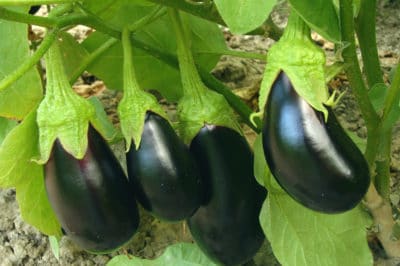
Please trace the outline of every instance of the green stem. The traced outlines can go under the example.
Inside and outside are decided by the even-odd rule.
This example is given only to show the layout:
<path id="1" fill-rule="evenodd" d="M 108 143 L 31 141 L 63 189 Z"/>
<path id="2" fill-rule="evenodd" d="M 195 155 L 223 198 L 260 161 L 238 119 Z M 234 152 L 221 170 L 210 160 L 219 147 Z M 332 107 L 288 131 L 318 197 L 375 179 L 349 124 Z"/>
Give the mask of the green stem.
<path id="1" fill-rule="evenodd" d="M 130 32 L 128 28 L 124 28 L 122 35 L 123 57 L 123 81 L 124 97 L 130 98 L 128 97 L 133 97 L 134 96 L 136 92 L 141 90 L 139 84 L 138 84 L 136 75 L 133 63 L 132 62 L 132 48 L 130 36 Z"/>
<path id="2" fill-rule="evenodd" d="M 359 41 L 359 46 L 362 54 L 363 66 L 367 80 L 369 88 L 372 88 L 373 85 L 380 83 L 384 83 L 380 64 L 379 60 L 378 51 L 376 43 L 376 31 L 375 27 L 376 15 L 376 0 L 362 0 L 361 3 L 360 10 L 358 16 L 356 20 L 356 31 Z"/>
<path id="3" fill-rule="evenodd" d="M 311 31 L 309 27 L 293 8 L 292 7 L 290 14 L 289 13 L 288 23 L 283 34 L 281 38 L 283 39 L 294 40 L 298 40 L 302 39 L 304 40 L 311 41 L 311 37 L 310 33 Z"/>
<path id="4" fill-rule="evenodd" d="M 182 83 L 184 95 L 190 95 L 196 99 L 200 99 L 205 89 L 202 85 L 201 79 L 197 71 L 191 51 L 191 46 L 188 29 L 183 24 L 179 15 L 178 11 L 174 9 L 170 9 L 169 13 L 172 21 L 172 25 L 176 34 L 177 50 L 177 54 L 181 76 Z"/>
<path id="5" fill-rule="evenodd" d="M 0 18 L 6 20 L 7 20 L 24 23 L 28 24 L 37 25 L 44 27 L 53 27 L 57 22 L 58 21 L 54 18 L 50 18 L 46 17 L 35 16 L 28 14 L 23 13 L 10 10 L 3 7 L 0 7 Z"/>
<path id="6" fill-rule="evenodd" d="M 86 69 L 100 56 L 119 41 L 117 40 L 119 39 L 111 38 L 108 40 L 95 50 L 87 57 L 83 61 L 80 65 L 74 72 L 71 79 L 70 78 L 70 83 L 73 84 Z M 132 25 L 128 26 L 128 30 L 132 32 L 138 30 L 143 27 L 153 22 L 166 13 L 166 9 L 162 7 L 159 7 L 154 9 L 154 10 L 144 17 L 134 22 Z M 84 12 L 88 12 L 85 9 Z"/>
<path id="7" fill-rule="evenodd" d="M 364 83 L 356 52 L 354 33 L 354 26 L 353 13 L 352 0 L 340 0 L 340 11 L 342 38 L 342 42 L 349 44 L 344 49 L 342 55 L 345 63 L 349 64 L 345 71 L 353 91 L 356 97 L 368 131 L 372 130 L 378 125 L 379 118 L 373 107 L 368 95 L 367 89 Z"/>
<path id="8" fill-rule="evenodd" d="M 200 4 L 194 4 L 189 1 L 175 0 L 148 0 L 151 2 L 165 6 L 184 11 L 191 14 L 202 18 L 216 23 L 221 25 L 225 25 L 225 24 L 218 11 L 215 5 L 211 3 Z"/>
<path id="9" fill-rule="evenodd" d="M 99 47 L 96 49 L 86 57 L 83 60 L 79 66 L 73 73 L 71 78 L 70 79 L 70 84 L 73 84 L 79 77 L 96 59 L 113 46 L 118 43 L 119 39 L 110 38 L 104 43 Z"/>
<path id="10" fill-rule="evenodd" d="M 196 54 L 208 54 L 225 55 L 243 58 L 260 60 L 265 62 L 266 60 L 266 55 L 264 54 L 252 52 L 242 51 L 238 50 L 224 49 L 225 50 L 217 51 L 207 51 L 205 52 L 197 51 Z"/>
<path id="11" fill-rule="evenodd" d="M 206 86 L 211 89 L 223 95 L 231 107 L 238 113 L 245 123 L 257 133 L 260 133 L 262 127 L 260 118 L 255 120 L 257 127 L 248 119 L 253 112 L 253 110 L 246 105 L 242 100 L 232 93 L 231 89 L 228 88 L 217 79 L 211 74 L 207 71 L 201 68 L 199 70 L 201 78 Z"/>
<path id="12" fill-rule="evenodd" d="M 65 95 L 67 93 L 65 87 L 72 91 L 68 81 L 62 61 L 63 61 L 61 52 L 58 42 L 54 41 L 48 50 L 45 56 L 46 66 L 47 64 L 46 71 L 46 77 L 47 81 L 46 88 L 46 97 L 49 97 L 55 100 L 60 98 L 61 95 Z"/>
<path id="13" fill-rule="evenodd" d="M 383 111 L 382 123 L 384 128 L 388 130 L 390 130 L 394 125 L 397 119 L 393 120 L 392 117 L 393 116 L 397 118 L 399 117 L 398 113 L 400 110 L 399 111 L 400 93 L 400 62 L 399 62 L 394 76 L 391 84 L 388 90 L 387 97 L 386 95 Z"/>
<path id="14" fill-rule="evenodd" d="M 378 153 L 376 157 L 377 158 L 375 163 L 376 167 L 375 170 L 376 174 L 374 183 L 379 194 L 386 200 L 389 200 L 390 192 L 390 176 L 391 148 L 392 132 L 391 130 L 385 131 L 381 133 L 380 138 L 379 149 Z"/>
<path id="15" fill-rule="evenodd" d="M 38 2 L 40 2 L 40 4 L 56 4 L 71 3 L 71 0 L 42 0 L 38 1 L 28 0 L 17 0 L 19 1 L 11 0 L 0 0 L 0 5 L 4 6 L 9 5 L 13 6 L 22 5 L 33 5 L 37 3 Z"/>
<path id="16" fill-rule="evenodd" d="M 21 77 L 38 62 L 43 56 L 52 44 L 54 41 L 57 35 L 59 30 L 58 28 L 54 28 L 54 29 L 48 32 L 42 42 L 38 49 L 34 52 L 32 56 L 21 65 L 12 73 L 8 75 L 3 79 L 0 82 L 0 92 L 9 86 Z"/>

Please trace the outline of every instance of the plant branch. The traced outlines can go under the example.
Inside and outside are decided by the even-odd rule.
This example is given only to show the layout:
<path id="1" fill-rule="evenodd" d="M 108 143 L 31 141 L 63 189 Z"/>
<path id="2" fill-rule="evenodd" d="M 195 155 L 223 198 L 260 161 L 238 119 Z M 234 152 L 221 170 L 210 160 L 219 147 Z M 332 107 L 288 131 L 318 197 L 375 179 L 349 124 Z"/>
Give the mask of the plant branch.
<path id="1" fill-rule="evenodd" d="M 54 27 L 58 21 L 54 18 L 36 16 L 19 12 L 13 11 L 3 7 L 0 7 L 0 18 L 6 20 L 23 23 L 41 26 L 49 28 L 50 27 Z"/>
<path id="2" fill-rule="evenodd" d="M 400 253 L 400 240 L 398 239 L 396 240 L 393 235 L 393 229 L 395 225 L 395 221 L 392 217 L 392 209 L 389 202 L 382 199 L 376 190 L 372 183 L 365 197 L 365 204 L 369 210 L 373 217 L 375 223 L 378 227 L 377 237 L 381 242 L 385 250 L 386 254 L 390 257 L 398 257 Z"/>
<path id="3" fill-rule="evenodd" d="M 340 0 L 340 15 L 341 21 L 342 41 L 348 44 L 348 45 L 343 51 L 342 55 L 345 63 L 349 63 L 349 67 L 345 69 L 346 74 L 348 78 L 353 91 L 355 95 L 366 124 L 367 130 L 375 127 L 378 121 L 378 116 L 374 109 L 370 100 L 368 96 L 368 92 L 363 80 L 356 52 L 355 40 L 354 35 L 354 26 L 353 13 L 352 0 Z"/>
<path id="4" fill-rule="evenodd" d="M 399 62 L 394 76 L 391 84 L 388 90 L 385 100 L 383 112 L 382 122 L 385 129 L 390 129 L 398 119 L 399 115 L 400 91 L 400 62 Z"/>
<path id="5" fill-rule="evenodd" d="M 5 89 L 21 77 L 39 61 L 43 56 L 52 44 L 54 41 L 57 35 L 59 30 L 58 28 L 54 28 L 54 29 L 48 32 L 42 42 L 38 49 L 34 52 L 32 56 L 21 65 L 12 73 L 8 75 L 3 79 L 0 82 L 0 91 L 1 91 Z"/>
<path id="6" fill-rule="evenodd" d="M 227 26 L 221 17 L 215 5 L 212 1 L 205 1 L 201 3 L 197 3 L 193 1 L 187 0 L 147 0 L 149 1 L 158 4 L 166 6 L 186 12 L 196 16 L 218 24 L 223 26 Z M 269 37 L 276 41 L 282 36 L 283 30 L 278 27 L 273 21 L 270 15 L 267 20 L 258 28 L 248 33 L 248 34 L 253 35 L 264 35 Z"/>
<path id="7" fill-rule="evenodd" d="M 378 51 L 376 43 L 376 31 L 375 27 L 376 21 L 376 0 L 362 0 L 361 3 L 360 10 L 356 20 L 356 31 L 359 41 L 359 46 L 362 54 L 363 66 L 369 87 L 372 88 L 373 84 L 384 83 L 380 64 L 379 60 Z"/>

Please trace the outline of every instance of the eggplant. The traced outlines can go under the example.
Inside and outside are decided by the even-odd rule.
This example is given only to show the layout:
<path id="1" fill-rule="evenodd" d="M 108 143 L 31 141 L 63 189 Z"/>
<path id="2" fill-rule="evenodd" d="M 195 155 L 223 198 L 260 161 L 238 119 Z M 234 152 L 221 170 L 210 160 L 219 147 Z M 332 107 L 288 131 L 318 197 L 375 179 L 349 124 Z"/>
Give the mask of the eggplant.
<path id="1" fill-rule="evenodd" d="M 160 116 L 152 112 L 147 112 L 146 114 L 144 127 L 140 144 L 138 150 L 132 145 L 126 156 L 127 162 L 128 176 L 136 195 L 137 199 L 142 206 L 156 217 L 162 220 L 169 221 L 177 221 L 185 219 L 194 213 L 195 210 L 200 206 L 201 196 L 201 178 L 195 163 L 187 147 L 174 131 L 169 122 Z"/>
<path id="2" fill-rule="evenodd" d="M 266 195 L 266 190 L 257 184 L 253 172 L 253 154 L 245 138 L 235 131 L 226 127 L 210 125 L 205 125 L 191 142 L 190 149 L 198 164 L 204 183 L 204 195 L 202 206 L 186 222 L 195 241 L 206 255 L 217 262 L 226 265 L 238 265 L 251 259 L 261 246 L 265 238 L 259 222 L 259 214 Z"/>
<path id="3" fill-rule="evenodd" d="M 88 132 L 88 147 L 83 159 L 77 159 L 65 151 L 58 138 L 55 142 L 49 160 L 45 166 L 45 185 L 49 201 L 60 223 L 65 234 L 80 247 L 91 252 L 100 253 L 108 252 L 118 248 L 131 239 L 139 226 L 139 215 L 134 194 L 129 185 L 128 180 L 120 164 L 106 142 L 95 129 L 90 126 Z"/>
<path id="4" fill-rule="evenodd" d="M 344 212 L 353 208 L 359 203 L 365 194 L 370 184 L 370 177 L 368 165 L 359 149 L 348 136 L 338 122 L 331 108 L 327 106 L 329 119 L 325 122 L 323 113 L 316 110 L 298 95 L 286 74 L 281 72 L 273 84 L 265 108 L 264 125 L 262 131 L 262 138 L 265 157 L 272 174 L 284 190 L 297 201 L 306 207 L 316 211 L 327 213 L 337 213 Z"/>

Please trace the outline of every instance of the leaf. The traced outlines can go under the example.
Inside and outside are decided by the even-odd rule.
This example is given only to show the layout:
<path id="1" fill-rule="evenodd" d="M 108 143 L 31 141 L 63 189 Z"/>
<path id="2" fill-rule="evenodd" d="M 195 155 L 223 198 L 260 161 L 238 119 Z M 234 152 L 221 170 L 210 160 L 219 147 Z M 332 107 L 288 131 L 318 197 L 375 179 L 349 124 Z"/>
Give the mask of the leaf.
<path id="1" fill-rule="evenodd" d="M 215 4 L 220 14 L 224 21 L 232 32 L 236 34 L 243 34 L 248 32 L 262 25 L 269 15 L 276 3 L 276 0 L 245 0 L 247 1 L 239 0 L 214 0 Z"/>
<path id="2" fill-rule="evenodd" d="M 38 152 L 38 129 L 36 123 L 36 116 L 35 112 L 31 112 L 19 125 L 12 129 L 5 139 L 0 148 L 0 187 L 16 187 L 17 195 L 17 199 L 21 211 L 21 215 L 24 220 L 34 226 L 43 233 L 51 235 L 60 235 L 60 227 L 49 204 L 45 190 L 44 184 L 43 167 L 31 161 L 32 157 L 37 156 Z"/>
<path id="3" fill-rule="evenodd" d="M 134 47 L 133 52 L 133 60 L 136 69 L 144 70 L 137 73 L 137 76 L 140 87 L 144 89 L 153 89 L 157 90 L 170 101 L 176 101 L 181 97 L 182 93 L 179 71 L 175 68 L 139 49 Z M 188 15 L 193 38 L 193 45 L 195 60 L 197 64 L 208 71 L 212 69 L 219 60 L 219 56 L 217 52 L 226 49 L 225 41 L 221 32 L 217 25 L 196 17 Z M 104 81 L 109 89 L 122 90 L 122 46 L 118 43 L 112 47 L 103 54 L 89 67 L 88 71 L 92 73 Z M 176 51 L 176 44 L 175 39 L 170 36 L 175 36 L 168 16 L 164 16 L 156 21 L 144 27 L 135 33 L 135 38 L 140 41 L 146 43 L 149 47 L 153 47 L 168 55 L 173 55 Z M 133 10 L 128 16 L 130 23 L 152 11 L 152 8 L 132 5 L 127 5 L 123 9 L 114 10 L 112 5 L 109 12 L 101 11 L 104 15 L 103 19 L 107 19 L 110 17 L 121 20 L 113 21 L 120 27 L 126 24 L 123 19 L 126 18 L 124 11 L 125 9 Z M 96 31 L 88 37 L 81 45 L 90 53 L 108 40 L 107 36 Z M 213 39 L 208 37 L 213 35 Z"/>
<path id="4" fill-rule="evenodd" d="M 40 78 L 36 68 L 33 68 L 28 71 L 19 79 L 7 88 L 0 92 L 0 116 L 11 118 L 23 119 L 42 98 L 42 87 Z M 0 45 L 0 79 L 2 79 L 11 73 L 30 57 L 29 44 L 27 37 L 27 25 L 20 23 L 0 20 L 0 36 L 7 36 L 7 38 L 2 38 Z M 20 7 L 25 11 L 26 7 Z M 4 2 L 0 1 L 0 6 Z M 18 1 L 10 1 L 15 3 Z"/>
<path id="5" fill-rule="evenodd" d="M 81 63 L 88 55 L 87 51 L 81 46 L 79 44 L 70 34 L 66 32 L 62 32 L 62 33 L 58 35 L 62 38 L 62 42 L 59 42 L 62 53 L 62 60 L 66 75 L 68 76 L 70 80 L 75 71 L 80 65 Z"/>
<path id="6" fill-rule="evenodd" d="M 196 244 L 186 243 L 180 243 L 169 246 L 161 256 L 154 260 L 141 259 L 136 257 L 130 258 L 125 255 L 120 255 L 115 257 L 107 263 L 107 266 L 169 266 L 173 265 L 186 266 L 218 266 L 205 256 Z"/>
<path id="7" fill-rule="evenodd" d="M 341 39 L 339 20 L 335 7 L 332 1 L 322 0 L 289 0 L 291 5 L 302 18 L 302 19 L 306 21 L 309 26 L 319 34 L 328 40 L 335 43 L 339 43 Z"/>
<path id="8" fill-rule="evenodd" d="M 6 118 L 0 117 L 0 146 L 1 144 L 7 135 L 17 124 L 17 122 L 13 120 L 10 120 Z"/>
<path id="9" fill-rule="evenodd" d="M 385 84 L 381 83 L 377 83 L 379 84 L 374 84 L 374 86 L 368 91 L 368 95 L 374 108 L 376 112 L 381 112 L 384 105 L 385 99 L 388 89 L 388 88 Z"/>
<path id="10" fill-rule="evenodd" d="M 38 230 L 47 235 L 56 235 L 61 236 L 61 227 L 52 209 L 48 200 L 44 182 L 43 167 L 38 165 L 34 168 L 33 168 L 28 176 L 25 176 L 24 180 L 16 186 L 16 197 L 21 213 L 23 220 L 37 228 Z"/>
<path id="11" fill-rule="evenodd" d="M 367 231 L 366 227 L 372 224 L 370 220 L 361 208 L 357 207 L 350 211 L 341 214 L 333 215 L 318 213 L 304 207 L 285 194 L 269 193 L 267 200 L 264 203 L 260 216 L 260 221 L 264 231 L 270 242 L 274 253 L 282 265 L 336 265 L 359 266 L 373 265 L 373 258 L 368 246 L 366 237 Z"/>
<path id="12" fill-rule="evenodd" d="M 24 181 L 24 179 L 32 173 L 37 173 L 37 169 L 42 167 L 29 160 L 38 153 L 38 130 L 35 121 L 36 116 L 34 112 L 32 112 L 17 126 L 12 129 L 6 137 L 0 147 L 0 187 L 6 188 L 13 187 Z"/>
<path id="13" fill-rule="evenodd" d="M 59 246 L 59 242 L 57 237 L 51 235 L 51 236 L 48 237 L 50 246 L 51 249 L 53 254 L 57 260 L 58 262 L 59 260 L 60 251 Z"/>
<path id="14" fill-rule="evenodd" d="M 120 131 L 117 130 L 109 119 L 106 113 L 100 100 L 96 97 L 92 96 L 93 97 L 88 98 L 88 102 L 93 106 L 96 114 L 92 120 L 91 121 L 91 122 L 98 132 L 102 133 L 101 134 L 107 141 L 112 143 L 120 140 L 123 138 L 120 132 Z"/>
<path id="15" fill-rule="evenodd" d="M 265 181 L 266 177 L 269 173 L 264 154 L 262 143 L 262 135 L 258 134 L 255 141 L 253 146 L 254 154 L 254 174 L 256 179 L 259 184 L 265 187 Z"/>

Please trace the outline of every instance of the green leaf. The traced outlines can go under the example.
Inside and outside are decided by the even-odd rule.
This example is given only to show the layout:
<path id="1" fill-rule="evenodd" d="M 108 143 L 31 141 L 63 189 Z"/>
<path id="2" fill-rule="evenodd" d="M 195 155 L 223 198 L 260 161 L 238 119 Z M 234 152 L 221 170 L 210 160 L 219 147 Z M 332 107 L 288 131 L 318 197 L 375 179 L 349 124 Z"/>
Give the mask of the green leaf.
<path id="1" fill-rule="evenodd" d="M 330 0 L 289 0 L 290 4 L 296 11 L 307 23 L 311 28 L 326 39 L 332 42 L 337 43 L 341 42 L 341 37 L 339 21 L 338 15 L 335 8 L 334 3 Z"/>
<path id="2" fill-rule="evenodd" d="M 35 121 L 36 116 L 34 112 L 32 112 L 17 126 L 12 129 L 6 137 L 0 147 L 0 187 L 7 188 L 14 187 L 20 183 L 24 182 L 25 178 L 29 177 L 33 173 L 37 173 L 42 167 L 31 161 L 31 158 L 38 154 L 38 130 Z"/>
<path id="3" fill-rule="evenodd" d="M 186 266 L 218 266 L 205 256 L 196 244 L 184 243 L 180 243 L 169 246 L 161 256 L 154 260 L 141 259 L 134 257 L 130 258 L 125 255 L 120 255 L 115 257 L 107 263 L 107 266 L 169 266 L 173 265 Z"/>
<path id="4" fill-rule="evenodd" d="M 70 80 L 73 74 L 75 70 L 79 67 L 81 63 L 88 54 L 86 50 L 75 40 L 73 36 L 66 32 L 62 32 L 60 35 L 63 41 L 59 42 L 62 53 L 62 60 L 66 75 Z"/>
<path id="5" fill-rule="evenodd" d="M 17 124 L 18 123 L 14 120 L 11 120 L 6 118 L 0 117 L 0 146 L 7 135 Z"/>
<path id="6" fill-rule="evenodd" d="M 373 258 L 366 239 L 367 229 L 371 222 L 364 211 L 357 207 L 350 211 L 340 214 L 333 215 L 318 213 L 304 207 L 285 194 L 280 193 L 278 194 L 270 192 L 267 199 L 264 203 L 260 216 L 260 221 L 264 231 L 270 242 L 274 253 L 277 258 L 282 265 L 295 265 L 299 266 L 318 265 L 332 265 L 361 266 L 373 265 Z"/>
<path id="7" fill-rule="evenodd" d="M 40 77 L 36 69 L 32 68 L 13 84 L 4 90 L 0 92 L 0 116 L 12 118 L 22 119 L 35 107 L 42 97 L 42 87 Z M 6 38 L 2 38 L 0 45 L 0 79 L 2 79 L 13 72 L 17 68 L 25 61 L 29 59 L 30 53 L 29 48 L 27 25 L 20 23 L 0 20 L 0 36 L 9 36 Z M 0 5 L 4 3 L 0 0 Z M 10 1 L 15 3 L 18 1 Z M 25 10 L 26 6 L 22 9 Z"/>
<path id="8" fill-rule="evenodd" d="M 368 95 L 374 108 L 376 112 L 381 112 L 384 105 L 385 99 L 388 89 L 388 88 L 385 84 L 381 83 L 377 83 L 379 84 L 374 84 L 374 86 L 368 91 Z"/>
<path id="9" fill-rule="evenodd" d="M 239 0 L 214 0 L 215 4 L 220 14 L 224 21 L 233 33 L 238 34 L 243 34 L 248 32 L 260 26 L 267 19 L 269 15 L 276 3 L 276 0 L 245 0 L 247 1 Z"/>
<path id="10" fill-rule="evenodd" d="M 28 223 L 34 226 L 43 233 L 51 235 L 60 235 L 60 226 L 57 221 L 48 201 L 44 185 L 43 167 L 31 161 L 31 158 L 38 155 L 38 129 L 36 123 L 36 116 L 35 112 L 31 112 L 19 125 L 12 129 L 5 139 L 0 148 L 0 187 L 15 187 L 22 218 Z"/>
<path id="11" fill-rule="evenodd" d="M 113 143 L 118 141 L 122 139 L 122 136 L 119 130 L 117 130 L 109 119 L 100 100 L 96 97 L 92 96 L 92 97 L 88 98 L 89 103 L 94 107 L 96 115 L 94 117 L 91 121 L 91 122 L 98 132 L 109 142 Z"/>
<path id="12" fill-rule="evenodd" d="M 176 101 L 181 97 L 182 93 L 179 71 L 175 68 L 137 48 L 133 48 L 133 60 L 136 69 L 140 69 L 144 71 L 138 71 L 137 76 L 140 87 L 144 89 L 153 89 L 157 90 L 170 101 Z M 188 15 L 192 32 L 193 47 L 196 63 L 208 71 L 212 69 L 218 61 L 220 56 L 216 53 L 227 48 L 221 31 L 217 25 L 202 19 Z M 122 56 L 123 56 L 121 43 L 115 45 L 102 55 L 89 67 L 88 71 L 92 73 L 104 81 L 109 89 L 122 90 Z M 176 54 L 176 44 L 175 39 L 170 36 L 175 36 L 168 16 L 164 16 L 156 21 L 144 27 L 134 34 L 136 39 L 169 55 Z M 109 37 L 96 31 L 88 37 L 81 45 L 89 52 L 92 52 L 102 44 L 107 41 Z M 130 23 L 144 16 L 153 10 L 153 8 L 145 7 L 139 7 L 127 4 L 126 8 L 133 11 L 128 16 Z M 128 23 L 123 21 L 125 17 L 121 12 L 125 10 L 124 8 L 116 10 L 110 5 L 110 12 L 103 11 L 105 20 L 110 17 L 121 20 L 114 23 L 121 27 Z M 213 39 L 208 37 L 213 35 Z"/>
<path id="13" fill-rule="evenodd" d="M 53 254 L 57 260 L 58 262 L 59 260 L 60 251 L 59 246 L 59 241 L 57 237 L 55 236 L 50 235 L 48 238 L 49 240 L 50 247 L 52 251 Z"/>
<path id="14" fill-rule="evenodd" d="M 28 176 L 25 176 L 23 182 L 20 182 L 16 187 L 16 197 L 21 213 L 23 220 L 37 228 L 38 230 L 47 235 L 54 235 L 61 236 L 61 227 L 49 203 L 44 183 L 44 175 L 42 166 L 36 165 L 38 167 L 32 168 Z"/>

